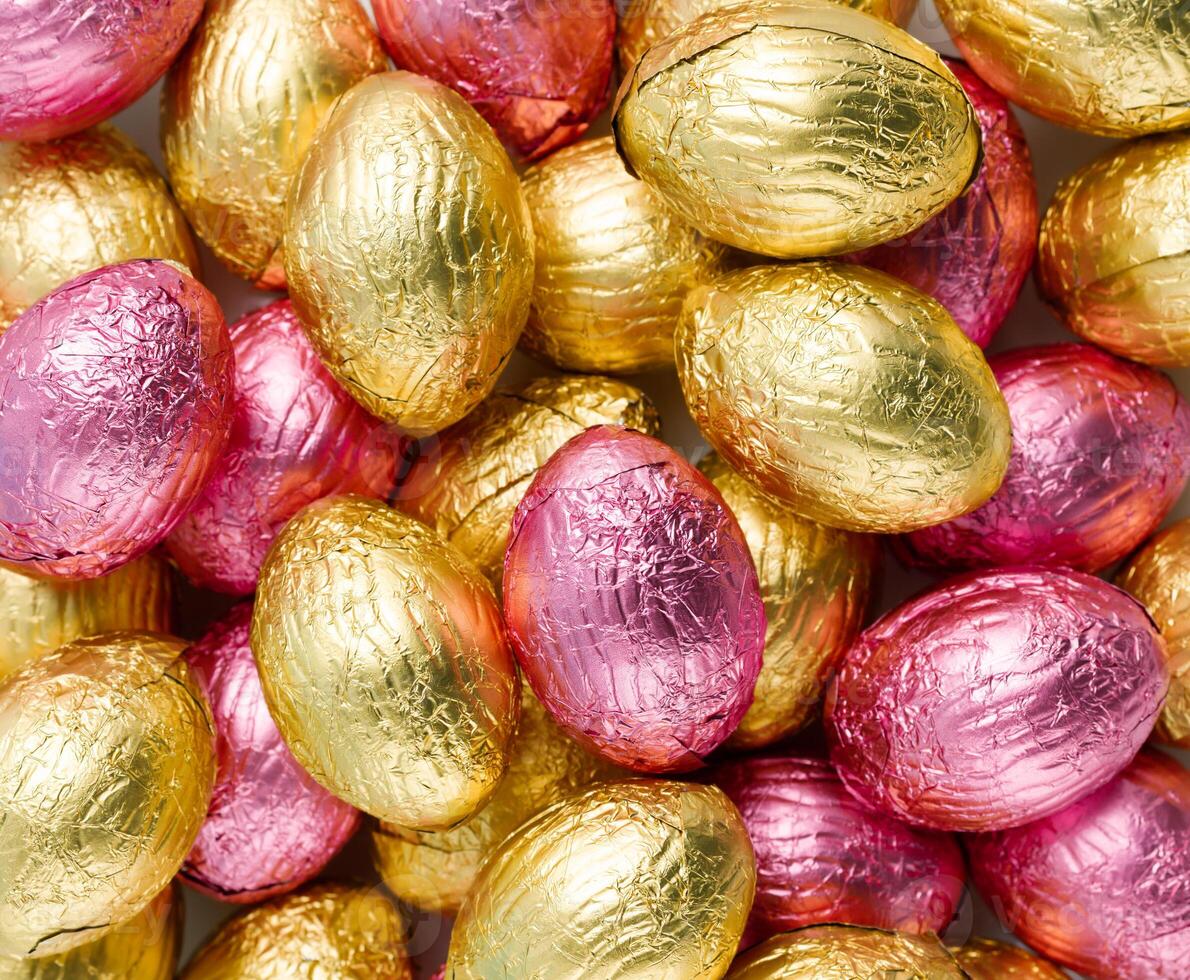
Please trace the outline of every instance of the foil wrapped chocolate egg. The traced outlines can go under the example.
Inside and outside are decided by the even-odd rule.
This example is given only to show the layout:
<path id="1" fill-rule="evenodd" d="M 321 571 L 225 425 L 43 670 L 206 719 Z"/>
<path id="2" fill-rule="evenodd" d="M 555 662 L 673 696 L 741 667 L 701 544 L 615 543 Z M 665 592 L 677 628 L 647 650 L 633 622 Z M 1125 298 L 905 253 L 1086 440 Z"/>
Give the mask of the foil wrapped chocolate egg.
<path id="1" fill-rule="evenodd" d="M 282 300 L 249 314 L 229 327 L 235 367 L 233 420 L 228 445 L 198 499 L 165 542 L 171 557 L 195 585 L 241 596 L 253 592 L 267 549 L 284 523 L 305 505 L 325 496 L 350 492 L 383 498 L 391 488 L 403 439 L 364 411 L 329 374 L 308 341 L 289 301 Z"/>
<path id="2" fill-rule="evenodd" d="M 713 980 L 724 976 L 742 934 L 755 883 L 752 848 L 738 812 L 718 788 L 667 781 L 631 780 L 607 783 L 553 805 L 522 825 L 485 864 L 454 925 L 444 980 L 489 980 L 494 977 L 546 977 L 556 980 L 614 977 L 630 980 L 679 977 L 685 980 Z"/>
<path id="3" fill-rule="evenodd" d="M 284 289 L 285 277 L 281 254 L 285 203 L 288 189 L 322 119 L 335 99 L 368 75 L 386 70 L 387 62 L 376 33 L 357 0 L 211 0 L 191 42 L 169 72 L 162 101 L 161 138 L 169 179 L 197 234 L 232 272 L 264 289 Z"/>
<path id="4" fill-rule="evenodd" d="M 215 775 L 211 714 L 183 659 L 184 643 L 162 634 L 122 632 L 76 641 L 9 677 L 0 689 L 0 878 L 0 955 L 53 956 L 97 939 L 111 927 L 135 917 L 170 883 L 200 829 Z"/>
<path id="5" fill-rule="evenodd" d="M 518 678 L 492 588 L 473 565 L 426 526 L 371 499 L 350 495 L 318 501 L 297 514 L 279 534 L 262 567 L 250 636 L 269 710 L 297 761 L 334 795 L 380 819 L 417 831 L 446 829 L 469 817 L 489 799 L 504 774 L 519 710 Z"/>
<path id="6" fill-rule="evenodd" d="M 417 435 L 436 432 L 463 417 L 491 391 L 523 328 L 528 312 L 534 265 L 533 231 L 517 173 L 491 130 L 459 95 L 442 85 L 405 71 L 372 76 L 357 84 L 334 105 L 314 139 L 291 188 L 287 208 L 284 257 L 291 298 L 314 345 L 330 371 L 368 411 Z"/>
<path id="7" fill-rule="evenodd" d="M 212 294 L 173 264 L 159 261 L 134 261 L 84 274 L 61 287 L 19 316 L 0 341 L 0 560 L 22 570 L 66 578 L 90 578 L 105 574 L 148 551 L 167 536 L 196 499 L 221 454 L 231 423 L 233 372 L 231 347 L 221 310 Z"/>
<path id="8" fill-rule="evenodd" d="M 970 940 L 961 947 L 952 950 L 959 964 L 971 980 L 1068 980 L 1067 975 L 1056 967 L 1021 947 L 985 938 L 978 937 Z"/>
<path id="9" fill-rule="evenodd" d="M 914 824 L 941 829 L 979 831 L 1018 826 L 1057 811 L 1104 784 L 1129 763 L 1152 729 L 1168 684 L 1164 644 L 1144 609 L 1124 592 L 1090 575 L 1034 567 L 962 575 L 901 605 L 864 632 L 849 651 L 826 697 L 826 727 L 834 761 L 845 784 L 861 800 Z"/>
<path id="10" fill-rule="evenodd" d="M 1176 503 L 1190 475 L 1190 408 L 1168 376 L 1122 360 L 1088 345 L 1063 344 L 1013 350 L 990 359 L 992 370 L 1007 402 L 1012 421 L 1013 451 L 1004 481 L 991 499 L 974 511 L 943 524 L 917 530 L 898 542 L 901 553 L 915 565 L 956 569 L 1022 564 L 1062 565 L 1095 572 L 1123 558 L 1153 532 Z"/>
<path id="11" fill-rule="evenodd" d="M 504 612 L 513 646 L 527 681 L 558 723 L 587 747 L 619 765 L 646 772 L 693 770 L 733 731 L 749 707 L 761 664 L 766 619 L 757 577 L 743 532 L 715 487 L 668 445 L 635 431 L 599 425 L 570 440 L 540 469 L 515 511 L 505 562 Z"/>
<path id="12" fill-rule="evenodd" d="M 1190 124 L 1190 23 L 1180 0 L 1105 3 L 1100 0 L 937 0 L 937 10 L 960 52 L 982 78 L 1011 100 L 1046 120 L 1088 133 L 1105 136 L 1126 137 L 1181 128 Z"/>
<path id="13" fill-rule="evenodd" d="M 705 438 L 733 468 L 804 517 L 831 526 L 857 531 L 900 532 L 946 520 L 974 509 L 997 489 L 1008 464 L 1011 440 L 1008 410 L 985 359 L 938 302 L 880 271 L 837 263 L 817 262 L 786 266 L 757 267 L 727 274 L 689 293 L 675 335 L 679 378 L 690 412 Z"/>
<path id="14" fill-rule="evenodd" d="M 612 116 L 617 145 L 629 168 L 689 222 L 710 237 L 753 252 L 787 258 L 833 255 L 871 246 L 906 234 L 948 205 L 976 176 L 980 155 L 979 125 L 962 87 L 934 51 L 892 25 L 828 0 L 768 0 L 729 6 L 699 18 L 650 48 L 623 81 Z"/>
<path id="15" fill-rule="evenodd" d="M 513 391 L 493 393 L 464 419 L 425 443 L 404 476 L 396 496 L 400 508 L 437 530 L 448 542 L 468 556 L 499 590 L 510 526 L 515 508 L 537 471 L 564 443 L 594 424 L 620 425 L 655 436 L 660 434 L 660 420 L 648 395 L 628 384 L 601 376 L 541 377 Z"/>
<path id="16" fill-rule="evenodd" d="M 963 980 L 966 975 L 946 948 L 932 935 L 916 935 L 855 926 L 830 924 L 813 926 L 780 935 L 756 947 L 737 959 L 727 976 L 727 980 L 851 980 L 889 977 L 898 980 Z"/>
<path id="17" fill-rule="evenodd" d="M 1190 776 L 1177 760 L 1147 749 L 1113 781 L 1059 812 L 1023 827 L 966 838 L 973 876 L 980 891 L 1008 928 L 1045 956 L 1094 980 L 1139 977 L 1174 980 L 1185 976 L 1190 957 L 1190 906 L 1185 897 L 1190 875 Z"/>

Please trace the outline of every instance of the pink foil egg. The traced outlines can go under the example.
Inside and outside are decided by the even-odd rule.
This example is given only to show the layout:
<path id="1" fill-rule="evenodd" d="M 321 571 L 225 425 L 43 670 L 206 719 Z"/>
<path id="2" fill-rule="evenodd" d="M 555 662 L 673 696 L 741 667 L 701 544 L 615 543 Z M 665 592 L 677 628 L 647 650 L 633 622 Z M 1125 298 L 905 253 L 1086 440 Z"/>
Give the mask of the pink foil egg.
<path id="1" fill-rule="evenodd" d="M 956 569 L 1018 564 L 1060 565 L 1095 572 L 1125 557 L 1153 532 L 1176 503 L 1190 473 L 1190 409 L 1166 374 L 1113 356 L 1089 345 L 1062 344 L 1013 350 L 989 360 L 1008 405 L 1014 435 L 1010 463 L 1002 486 L 984 505 L 959 518 L 910 533 L 898 541 L 897 549 L 911 564 Z"/>
<path id="2" fill-rule="evenodd" d="M 172 263 L 140 259 L 87 273 L 58 288 L 18 317 L 0 339 L 0 559 L 22 571 L 75 579 L 98 577 L 143 554 L 166 537 L 197 498 L 227 442 L 233 398 L 233 355 L 223 315 L 212 293 Z"/>
<path id="3" fill-rule="evenodd" d="M 281 300 L 247 315 L 229 328 L 235 359 L 235 406 L 229 443 L 201 496 L 165 543 L 172 558 L 197 586 L 242 596 L 254 591 L 264 555 L 282 525 L 306 504 L 329 495 L 351 493 L 382 497 L 391 489 L 401 438 L 367 413 L 331 377 L 309 343 L 289 300 Z"/>
<path id="4" fill-rule="evenodd" d="M 972 836 L 966 840 L 976 885 L 1006 927 L 1048 958 L 1097 980 L 1128 978 L 1183 980 L 1190 975 L 1190 775 L 1178 762 L 1161 753 L 1145 749 L 1113 782 L 1053 815 L 1015 829 Z"/>
<path id="5" fill-rule="evenodd" d="M 1168 686 L 1163 641 L 1144 609 L 1126 593 L 1090 575 L 1039 568 L 1021 568 L 960 576 L 901 605 L 864 632 L 848 652 L 827 696 L 826 727 L 835 765 L 848 788 L 865 802 L 917 825 L 963 832 L 1015 827 L 1054 812 L 1107 782 L 1131 760 L 1152 729 Z"/>
<path id="6" fill-rule="evenodd" d="M 200 16 L 204 0 L 5 0 L 0 6 L 0 140 L 48 140 L 74 133 L 114 115 L 141 97 L 168 68 Z"/>
<path id="7" fill-rule="evenodd" d="M 218 774 L 207 818 L 181 872 L 188 884 L 213 897 L 233 903 L 253 903 L 291 891 L 318 874 L 355 832 L 361 819 L 358 811 L 317 785 L 291 755 L 267 709 L 249 640 L 252 606 L 248 602 L 235 607 L 186 653 L 187 662 L 209 701 L 215 725 Z"/>
<path id="8" fill-rule="evenodd" d="M 766 622 L 756 574 L 742 530 L 713 485 L 670 447 L 637 431 L 598 425 L 569 440 L 540 469 L 514 514 L 503 579 L 505 616 L 518 660 L 534 692 L 560 725 L 592 750 L 618 764 L 645 772 L 692 770 L 731 733 L 749 707 L 762 656 Z"/>

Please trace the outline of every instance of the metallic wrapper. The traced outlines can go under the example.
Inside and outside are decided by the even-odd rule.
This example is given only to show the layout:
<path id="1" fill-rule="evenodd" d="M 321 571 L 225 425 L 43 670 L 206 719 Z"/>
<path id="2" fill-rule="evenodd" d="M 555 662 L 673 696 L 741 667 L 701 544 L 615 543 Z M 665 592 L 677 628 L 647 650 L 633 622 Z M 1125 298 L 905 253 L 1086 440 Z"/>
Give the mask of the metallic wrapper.
<path id="1" fill-rule="evenodd" d="M 210 0 L 191 43 L 169 72 L 162 101 L 161 134 L 166 167 L 176 195 L 199 236 L 231 271 L 264 289 L 286 288 L 281 252 L 285 204 L 289 187 L 320 123 L 333 101 L 366 76 L 384 71 L 388 64 L 375 31 L 357 0 Z"/>
<path id="2" fill-rule="evenodd" d="M 899 980 L 963 980 L 966 976 L 953 957 L 935 936 L 922 936 L 847 925 L 818 925 L 780 935 L 757 947 L 736 960 L 726 980 L 874 980 L 888 978 Z"/>
<path id="3" fill-rule="evenodd" d="M 1013 436 L 1012 456 L 1003 482 L 992 498 L 976 510 L 949 522 L 915 531 L 898 543 L 898 550 L 910 563 L 935 568 L 963 569 L 1021 564 L 1058 565 L 1096 572 L 1120 560 L 1151 535 L 1177 501 L 1190 475 L 1190 408 L 1167 375 L 1122 360 L 1088 345 L 1062 344 L 1013 350 L 991 358 L 991 367 L 1008 404 Z"/>
<path id="4" fill-rule="evenodd" d="M 165 543 L 171 557 L 197 586 L 243 596 L 253 592 L 266 551 L 283 524 L 306 504 L 332 494 L 356 493 L 382 498 L 391 489 L 403 438 L 366 413 L 328 373 L 306 337 L 289 301 L 284 299 L 248 315 L 229 327 L 235 363 L 235 397 L 231 433 L 226 449 L 197 501 Z"/>
<path id="5" fill-rule="evenodd" d="M 941 522 L 976 508 L 997 489 L 1008 464 L 1011 440 L 1008 410 L 985 360 L 939 303 L 887 274 L 859 266 L 818 262 L 778 267 L 758 267 L 724 275 L 687 296 L 676 337 L 679 378 L 693 418 L 707 440 L 733 468 L 804 517 L 826 525 L 859 531 L 896 532 Z"/>
<path id="6" fill-rule="evenodd" d="M 413 830 L 448 829 L 477 811 L 493 793 L 505 771 L 519 711 L 519 680 L 492 589 L 473 564 L 424 525 L 375 501 L 354 495 L 315 502 L 292 519 L 279 534 L 262 568 L 250 638 L 269 709 L 296 759 L 317 781 L 340 798 L 381 819 Z"/>
<path id="7" fill-rule="evenodd" d="M 564 376 L 537 379 L 513 392 L 494 392 L 468 416 L 422 447 L 398 489 L 398 506 L 438 531 L 448 542 L 468 556 L 500 590 L 505 551 L 514 510 L 538 470 L 558 448 L 591 425 L 622 425 L 657 437 L 661 423 L 651 400 L 640 390 L 623 382 L 602 377 Z"/>
<path id="8" fill-rule="evenodd" d="M 1176 760 L 1147 749 L 1114 781 L 1050 817 L 1016 829 L 970 837 L 966 842 L 977 887 L 1008 928 L 1044 955 L 1095 980 L 1125 978 L 1184 979 L 1190 958 L 1190 904 L 1185 900 L 1190 877 L 1190 776 Z"/>
<path id="9" fill-rule="evenodd" d="M 1058 316 L 1078 335 L 1123 356 L 1160 366 L 1190 366 L 1190 132 L 1141 140 L 1116 147 L 1062 181 L 1050 205 L 1041 228 L 1038 285 Z"/>
<path id="10" fill-rule="evenodd" d="M 193 887 L 219 900 L 236 903 L 253 903 L 291 891 L 319 873 L 359 827 L 359 812 L 323 789 L 297 764 L 268 712 L 249 641 L 252 606 L 246 602 L 235 607 L 187 651 L 186 660 L 211 709 L 215 727 L 218 773 L 207 817 L 180 874 Z"/>
<path id="11" fill-rule="evenodd" d="M 649 49 L 622 83 L 612 116 L 617 145 L 628 166 L 689 222 L 711 237 L 749 251 L 789 258 L 831 255 L 871 246 L 906 234 L 948 205 L 976 176 L 980 155 L 979 125 L 962 87 L 933 50 L 889 23 L 826 0 L 767 0 L 731 6 L 700 18 Z"/>
<path id="12" fill-rule="evenodd" d="M 165 538 L 195 501 L 224 447 L 231 423 L 233 374 L 231 346 L 222 313 L 213 295 L 178 267 L 161 261 L 135 261 L 90 272 L 62 286 L 18 317 L 0 340 L 0 561 L 25 571 L 66 578 L 90 578 L 105 574 L 141 555 Z"/>
<path id="13" fill-rule="evenodd" d="M 613 0 L 374 0 L 373 5 L 384 44 L 397 66 L 449 85 L 470 101 L 506 145 L 529 159 L 541 158 L 580 138 L 608 101 L 616 18 Z"/>
<path id="14" fill-rule="evenodd" d="M 987 82 L 1013 101 L 1045 119 L 1081 131 L 1106 136 L 1127 137 L 1190 126 L 1190 21 L 1180 0 L 939 0 L 935 6 L 961 53 Z"/>
<path id="15" fill-rule="evenodd" d="M 0 688 L 0 931 L 0 955 L 56 955 L 99 938 L 112 927 L 133 918 L 169 884 L 200 829 L 216 774 L 211 714 L 182 657 L 184 643 L 162 634 L 122 632 L 76 641 L 11 676 Z"/>
<path id="16" fill-rule="evenodd" d="M 47 143 L 0 143 L 0 332 L 26 308 L 63 283 L 101 266 L 141 258 L 169 259 L 188 267 L 197 278 L 200 266 L 191 234 L 166 185 L 149 159 L 115 127 L 104 125 L 71 137 Z"/>
<path id="17" fill-rule="evenodd" d="M 200 16 L 204 0 L 19 0 L 0 4 L 0 36 L 5 42 L 3 62 L 0 66 L 0 140 L 48 140 L 74 133 L 114 115 L 140 98 L 167 69 Z"/>
<path id="18" fill-rule="evenodd" d="M 570 440 L 541 468 L 516 509 L 505 562 L 504 613 L 517 658 L 528 682 L 558 723 L 591 750 L 620 765 L 647 773 L 695 769 L 736 727 L 751 704 L 764 646 L 765 614 L 756 574 L 741 528 L 714 486 L 669 446 L 635 431 L 599 425 Z"/>
<path id="19" fill-rule="evenodd" d="M 1021 947 L 985 938 L 974 938 L 961 947 L 952 950 L 959 964 L 972 980 L 1068 980 L 1067 975 L 1061 970 Z"/>
<path id="20" fill-rule="evenodd" d="M 716 980 L 725 974 L 742 933 L 755 886 L 752 848 L 739 814 L 718 788 L 665 781 L 630 780 L 605 784 L 555 804 L 520 827 L 486 863 L 454 926 L 444 980 L 490 980 L 495 977 L 536 977 L 563 980 L 615 977 L 619 980 Z"/>
<path id="21" fill-rule="evenodd" d="M 962 575 L 901 605 L 865 632 L 849 652 L 826 697 L 826 730 L 840 777 L 857 798 L 911 823 L 942 829 L 976 831 L 1015 827 L 1055 812 L 1107 782 L 1129 763 L 1150 733 L 1168 685 L 1164 644 L 1144 609 L 1123 591 L 1088 575 L 1035 567 Z"/>
<path id="22" fill-rule="evenodd" d="M 313 343 L 334 377 L 370 412 L 417 435 L 433 433 L 462 418 L 491 391 L 527 319 L 534 267 L 533 229 L 517 174 L 494 134 L 460 96 L 444 86 L 404 71 L 372 76 L 354 87 L 336 103 L 316 136 L 291 189 L 287 211 L 285 262 L 291 297 Z"/>

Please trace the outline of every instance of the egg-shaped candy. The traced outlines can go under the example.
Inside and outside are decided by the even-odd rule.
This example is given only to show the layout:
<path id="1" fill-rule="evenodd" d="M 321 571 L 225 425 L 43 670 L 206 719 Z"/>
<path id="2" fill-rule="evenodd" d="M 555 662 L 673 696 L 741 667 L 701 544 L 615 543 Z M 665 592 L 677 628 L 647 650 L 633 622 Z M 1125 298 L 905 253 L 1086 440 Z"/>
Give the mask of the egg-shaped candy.
<path id="1" fill-rule="evenodd" d="M 742 934 L 755 885 L 752 848 L 740 816 L 722 792 L 714 787 L 664 781 L 631 780 L 607 783 L 553 805 L 522 825 L 485 864 L 454 925 L 444 980 L 490 980 L 494 977 L 546 977 L 557 980 L 615 977 L 619 980 L 654 980 L 672 977 L 684 980 L 714 980 L 724 976 Z"/>
<path id="2" fill-rule="evenodd" d="M 961 947 L 952 950 L 959 964 L 971 980 L 1068 980 L 1067 975 L 1048 962 L 1018 946 L 985 938 L 978 937 L 970 940 Z"/>
<path id="3" fill-rule="evenodd" d="M 864 632 L 849 651 L 828 693 L 825 712 L 832 757 L 846 786 L 862 800 L 911 823 L 942 829 L 976 831 L 1018 826 L 1058 810 L 1104 784 L 1129 763 L 1151 731 L 1168 684 L 1164 644 L 1144 609 L 1124 592 L 1090 575 L 1034 567 L 962 575 L 901 605 Z"/>
<path id="4" fill-rule="evenodd" d="M 743 532 L 715 487 L 672 448 L 640 432 L 599 425 L 568 441 L 539 471 L 515 511 L 505 562 L 504 610 L 512 642 L 525 677 L 557 722 L 592 750 L 621 766 L 651 772 L 692 770 L 733 731 L 749 707 L 762 656 L 766 620 L 757 577 Z"/>
<path id="5" fill-rule="evenodd" d="M 880 977 L 900 980 L 964 980 L 966 975 L 946 948 L 932 935 L 916 935 L 848 925 L 829 924 L 813 926 L 780 935 L 754 948 L 736 960 L 726 980 L 875 980 Z"/>

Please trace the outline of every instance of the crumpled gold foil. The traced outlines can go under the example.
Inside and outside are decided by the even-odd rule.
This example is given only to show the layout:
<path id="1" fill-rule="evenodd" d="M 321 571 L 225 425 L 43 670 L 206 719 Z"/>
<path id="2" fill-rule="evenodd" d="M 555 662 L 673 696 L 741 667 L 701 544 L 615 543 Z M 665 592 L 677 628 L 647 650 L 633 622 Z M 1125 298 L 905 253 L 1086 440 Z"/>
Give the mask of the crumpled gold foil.
<path id="1" fill-rule="evenodd" d="M 791 258 L 836 254 L 866 247 L 907 234 L 949 204 L 975 178 L 980 160 L 980 133 L 975 114 L 960 84 L 933 50 L 889 23 L 826 0 L 759 0 L 706 15 L 650 48 L 622 83 L 612 115 L 617 145 L 628 166 L 686 219 L 709 236 L 755 253 Z"/>
<path id="2" fill-rule="evenodd" d="M 803 928 L 782 934 L 754 948 L 735 961 L 727 980 L 962 980 L 967 976 L 941 942 L 932 935 L 921 936 L 854 926 L 833 924 Z"/>
<path id="3" fill-rule="evenodd" d="M 1036 955 L 1021 947 L 981 937 L 970 939 L 964 946 L 951 949 L 960 966 L 972 980 L 1068 980 L 1067 974 Z"/>

